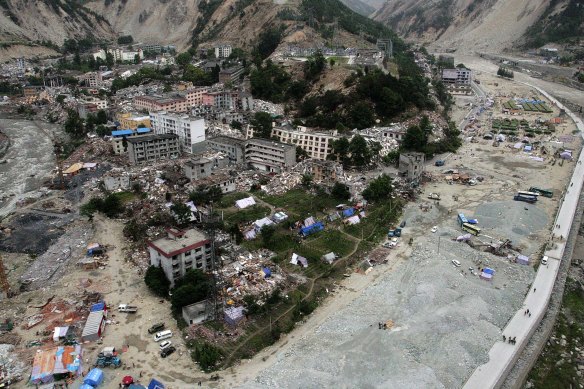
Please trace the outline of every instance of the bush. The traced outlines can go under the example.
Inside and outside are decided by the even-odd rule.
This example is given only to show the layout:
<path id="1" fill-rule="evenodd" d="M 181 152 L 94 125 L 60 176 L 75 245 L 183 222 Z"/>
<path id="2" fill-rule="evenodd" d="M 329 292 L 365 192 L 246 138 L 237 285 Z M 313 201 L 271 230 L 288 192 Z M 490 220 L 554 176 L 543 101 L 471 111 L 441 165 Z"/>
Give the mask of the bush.
<path id="1" fill-rule="evenodd" d="M 167 297 L 170 285 L 170 281 L 166 277 L 165 273 L 161 267 L 151 266 L 147 269 L 145 276 L 145 282 L 151 292 L 158 296 L 163 297 Z"/>
<path id="2" fill-rule="evenodd" d="M 223 358 L 223 354 L 221 350 L 215 346 L 206 342 L 202 342 L 195 345 L 195 350 L 191 353 L 191 357 L 196 361 L 197 361 L 202 369 L 207 372 L 214 370 L 218 367 L 218 362 Z"/>

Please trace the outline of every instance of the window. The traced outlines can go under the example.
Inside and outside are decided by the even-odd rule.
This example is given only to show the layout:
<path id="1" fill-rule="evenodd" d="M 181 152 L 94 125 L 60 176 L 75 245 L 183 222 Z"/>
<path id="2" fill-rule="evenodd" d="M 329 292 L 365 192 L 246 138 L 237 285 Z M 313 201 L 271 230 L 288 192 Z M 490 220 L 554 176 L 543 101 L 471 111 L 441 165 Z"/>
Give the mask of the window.
<path id="1" fill-rule="evenodd" d="M 191 255 L 192 253 L 192 251 L 188 251 L 184 253 L 185 258 L 186 257 Z"/>

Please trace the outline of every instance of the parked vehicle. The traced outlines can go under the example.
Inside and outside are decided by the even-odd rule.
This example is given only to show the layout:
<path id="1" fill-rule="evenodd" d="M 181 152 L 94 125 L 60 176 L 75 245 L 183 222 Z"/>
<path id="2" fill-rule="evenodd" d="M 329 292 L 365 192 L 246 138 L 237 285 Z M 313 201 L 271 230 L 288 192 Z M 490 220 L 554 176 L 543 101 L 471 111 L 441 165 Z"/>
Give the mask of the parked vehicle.
<path id="1" fill-rule="evenodd" d="M 435 162 L 435 166 L 444 166 L 445 162 L 444 160 L 438 160 Z"/>
<path id="2" fill-rule="evenodd" d="M 542 189 L 537 187 L 530 187 L 529 190 L 529 192 L 534 192 L 539 194 L 545 197 L 552 198 L 553 196 L 553 191 L 549 190 Z"/>
<path id="3" fill-rule="evenodd" d="M 399 228 L 399 227 L 389 231 L 387 235 L 389 237 L 400 237 L 401 235 L 402 228 Z"/>
<path id="4" fill-rule="evenodd" d="M 170 330 L 166 330 L 157 333 L 154 335 L 154 339 L 156 342 L 172 337 L 172 331 Z"/>
<path id="5" fill-rule="evenodd" d="M 440 194 L 436 193 L 430 193 L 428 196 L 429 199 L 436 200 L 440 200 Z"/>
<path id="6" fill-rule="evenodd" d="M 161 331 L 165 328 L 165 324 L 161 322 L 153 325 L 148 329 L 148 333 L 151 334 Z"/>
<path id="7" fill-rule="evenodd" d="M 118 307 L 118 311 L 121 312 L 132 313 L 136 313 L 138 308 L 138 307 L 126 304 L 120 304 Z"/>
<path id="8" fill-rule="evenodd" d="M 100 353 L 99 353 L 96 361 L 95 366 L 101 368 L 111 366 L 115 368 L 121 366 L 121 360 L 118 355 L 114 347 L 104 347 Z"/>
<path id="9" fill-rule="evenodd" d="M 536 202 L 537 202 L 537 198 L 532 197 L 523 195 L 515 195 L 514 198 L 515 201 L 521 201 L 526 202 L 532 204 Z"/>
<path id="10" fill-rule="evenodd" d="M 170 355 L 177 350 L 176 349 L 174 346 L 170 346 L 170 347 L 163 349 L 160 353 L 161 357 L 164 358 L 165 358 Z"/>
<path id="11" fill-rule="evenodd" d="M 437 232 L 438 228 L 439 227 L 435 226 L 433 228 L 432 226 L 431 232 L 433 233 Z"/>
<path id="12" fill-rule="evenodd" d="M 159 346 L 160 348 L 160 350 L 162 350 L 171 346 L 172 342 L 170 341 L 162 341 Z"/>
<path id="13" fill-rule="evenodd" d="M 548 256 L 543 256 L 541 260 L 541 264 L 543 265 L 547 265 L 548 261 Z"/>
<path id="14" fill-rule="evenodd" d="M 457 260 L 453 260 L 451 261 L 454 266 L 456 267 L 460 267 L 461 265 L 461 263 Z"/>

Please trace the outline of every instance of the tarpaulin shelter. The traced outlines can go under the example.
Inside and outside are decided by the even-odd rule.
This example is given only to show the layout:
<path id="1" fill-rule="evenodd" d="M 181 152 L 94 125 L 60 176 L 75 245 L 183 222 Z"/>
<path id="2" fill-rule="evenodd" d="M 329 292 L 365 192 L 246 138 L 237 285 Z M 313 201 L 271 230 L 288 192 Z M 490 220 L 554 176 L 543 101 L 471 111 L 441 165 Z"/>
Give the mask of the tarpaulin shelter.
<path id="1" fill-rule="evenodd" d="M 62 346 L 44 350 L 39 350 L 34 356 L 30 382 L 35 385 L 52 382 L 54 381 L 54 375 L 70 374 L 74 376 L 80 375 L 81 371 L 82 353 L 82 349 L 79 344 L 74 346 Z"/>
<path id="2" fill-rule="evenodd" d="M 125 385 L 129 385 L 133 383 L 134 381 L 133 377 L 128 375 L 129 376 L 124 376 L 122 379 L 122 384 Z"/>
<path id="3" fill-rule="evenodd" d="M 321 257 L 323 261 L 327 262 L 330 264 L 332 264 L 337 257 L 337 255 L 333 252 L 331 252 L 326 254 Z"/>
<path id="4" fill-rule="evenodd" d="M 243 232 L 244 238 L 247 240 L 252 240 L 256 238 L 256 233 L 255 229 L 251 228 L 252 229 Z"/>
<path id="5" fill-rule="evenodd" d="M 83 384 L 78 388 L 81 389 L 94 389 L 94 387 L 88 384 Z"/>
<path id="6" fill-rule="evenodd" d="M 355 212 L 355 209 L 353 208 L 349 208 L 342 211 L 343 217 L 348 217 L 352 216 Z"/>
<path id="7" fill-rule="evenodd" d="M 67 327 L 55 327 L 54 330 L 53 337 L 53 341 L 58 342 L 61 338 L 65 338 L 66 337 L 68 332 L 69 332 L 69 326 L 65 326 Z"/>
<path id="8" fill-rule="evenodd" d="M 567 160 L 572 159 L 572 152 L 568 150 L 566 150 L 560 153 L 560 158 Z"/>
<path id="9" fill-rule="evenodd" d="M 254 201 L 253 197 L 250 197 L 242 199 L 236 201 L 235 206 L 240 209 L 243 209 L 256 204 L 255 199 Z"/>
<path id="10" fill-rule="evenodd" d="M 345 218 L 345 223 L 352 225 L 360 223 L 360 219 L 359 216 L 355 215 L 356 216 L 352 216 L 346 219 Z"/>
<path id="11" fill-rule="evenodd" d="M 71 174 L 73 175 L 79 172 L 83 167 L 83 163 L 74 163 L 74 164 L 70 166 L 70 167 L 63 171 L 63 174 L 67 174 L 65 175 Z"/>
<path id="12" fill-rule="evenodd" d="M 92 243 L 87 246 L 87 255 L 90 256 L 96 254 L 98 255 L 103 253 L 103 249 L 101 247 L 99 243 Z"/>
<path id="13" fill-rule="evenodd" d="M 517 255 L 516 259 L 516 263 L 518 263 L 524 265 L 528 265 L 529 263 L 529 257 L 522 255 Z"/>
<path id="14" fill-rule="evenodd" d="M 95 369 L 90 370 L 83 381 L 84 384 L 92 385 L 90 386 L 94 387 L 94 388 L 98 386 L 102 383 L 104 378 L 104 374 L 102 370 L 98 368 L 93 368 Z"/>
<path id="15" fill-rule="evenodd" d="M 264 217 L 264 218 L 256 220 L 253 224 L 256 231 L 260 232 L 263 227 L 265 226 L 269 226 L 275 224 L 270 218 L 266 217 Z"/>
<path id="16" fill-rule="evenodd" d="M 299 263 L 304 267 L 308 267 L 308 263 L 307 259 L 295 253 L 293 253 L 292 256 L 290 263 L 296 265 Z"/>
<path id="17" fill-rule="evenodd" d="M 469 219 L 468 222 L 470 224 L 478 224 L 478 220 L 476 219 Z"/>
<path id="18" fill-rule="evenodd" d="M 303 223 L 304 227 L 308 227 L 316 223 L 316 221 L 313 216 L 306 218 Z"/>
<path id="19" fill-rule="evenodd" d="M 106 309 L 106 305 L 105 302 L 102 301 L 92 305 L 90 309 L 90 312 L 100 311 L 104 311 Z"/>
<path id="20" fill-rule="evenodd" d="M 495 271 L 493 269 L 489 268 L 484 268 L 481 273 L 480 276 L 480 278 L 484 280 L 491 281 L 493 276 L 494 276 Z"/>
<path id="21" fill-rule="evenodd" d="M 324 230 L 324 226 L 320 221 L 309 226 L 300 228 L 300 234 L 305 237 L 317 232 Z"/>
<path id="22" fill-rule="evenodd" d="M 224 310 L 224 319 L 227 324 L 233 327 L 237 326 L 240 321 L 244 318 L 244 309 L 243 305 L 238 307 L 231 307 Z"/>
<path id="23" fill-rule="evenodd" d="M 285 221 L 287 218 L 288 220 L 288 215 L 287 215 L 283 212 L 277 212 L 273 215 L 272 219 L 274 222 L 279 223 Z"/>
<path id="24" fill-rule="evenodd" d="M 264 274 L 264 278 L 268 278 L 272 276 L 271 275 L 272 273 L 270 268 L 264 267 L 263 266 L 262 271 Z"/>
<path id="25" fill-rule="evenodd" d="M 468 234 L 462 235 L 457 237 L 456 240 L 459 241 L 470 241 L 472 236 L 470 233 Z"/>
<path id="26" fill-rule="evenodd" d="M 164 384 L 154 379 L 151 379 L 150 383 L 148 385 L 148 389 L 165 389 L 165 388 Z"/>

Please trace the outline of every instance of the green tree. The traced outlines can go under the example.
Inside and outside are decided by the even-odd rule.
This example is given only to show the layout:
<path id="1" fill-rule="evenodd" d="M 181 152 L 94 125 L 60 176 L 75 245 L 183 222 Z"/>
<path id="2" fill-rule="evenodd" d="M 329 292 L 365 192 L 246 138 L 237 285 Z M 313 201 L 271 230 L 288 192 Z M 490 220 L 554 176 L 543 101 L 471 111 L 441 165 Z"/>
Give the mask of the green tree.
<path id="1" fill-rule="evenodd" d="M 424 152 L 428 141 L 427 137 L 427 133 L 418 126 L 413 126 L 409 127 L 402 141 L 401 147 L 405 150 Z"/>
<path id="2" fill-rule="evenodd" d="M 261 138 L 270 139 L 271 135 L 272 127 L 272 117 L 269 113 L 261 111 L 263 112 L 256 112 L 253 118 L 250 123 L 254 129 L 254 136 Z"/>
<path id="3" fill-rule="evenodd" d="M 125 225 L 123 229 L 123 235 L 131 240 L 135 242 L 139 241 L 145 237 L 148 227 L 144 224 L 140 223 L 134 218 L 130 219 Z"/>
<path id="4" fill-rule="evenodd" d="M 310 157 L 306 150 L 299 146 L 296 146 L 296 161 L 299 162 Z"/>
<path id="5" fill-rule="evenodd" d="M 191 54 L 188 52 L 184 52 L 177 55 L 175 60 L 178 65 L 184 68 L 191 62 L 192 58 Z"/>
<path id="6" fill-rule="evenodd" d="M 350 157 L 349 153 L 350 143 L 346 137 L 342 137 L 342 138 L 332 141 L 332 153 L 326 158 L 336 160 L 346 167 L 350 166 Z"/>
<path id="7" fill-rule="evenodd" d="M 181 202 L 174 202 L 170 209 L 174 214 L 177 220 L 177 221 L 180 225 L 184 225 L 190 222 L 192 216 L 192 212 L 190 208 L 185 204 Z"/>
<path id="8" fill-rule="evenodd" d="M 218 363 L 223 357 L 221 350 L 215 346 L 211 344 L 205 342 L 203 343 L 198 343 L 195 348 L 191 355 L 192 357 L 199 365 L 204 371 L 209 372 L 217 368 Z"/>
<path id="9" fill-rule="evenodd" d="M 384 200 L 389 198 L 393 190 L 392 185 L 392 181 L 390 177 L 386 174 L 382 174 L 377 178 L 371 181 L 367 187 L 362 193 L 363 197 L 368 201 L 372 201 L 372 202 Z"/>
<path id="10" fill-rule="evenodd" d="M 351 128 L 363 129 L 372 126 L 375 122 L 373 109 L 371 108 L 371 104 L 365 101 L 358 101 L 350 108 L 348 112 L 347 117 L 348 126 Z"/>
<path id="11" fill-rule="evenodd" d="M 100 110 L 97 112 L 96 119 L 96 124 L 107 124 L 107 120 L 108 121 L 106 112 L 104 110 Z"/>
<path id="12" fill-rule="evenodd" d="M 310 188 L 310 187 L 312 184 L 313 180 L 313 176 L 310 174 L 303 174 L 301 180 L 301 185 L 305 188 Z"/>
<path id="13" fill-rule="evenodd" d="M 351 157 L 351 162 L 353 166 L 359 167 L 363 167 L 371 162 L 371 154 L 367 142 L 363 137 L 359 135 L 355 135 L 350 141 L 349 150 Z"/>
<path id="14" fill-rule="evenodd" d="M 266 225 L 261 228 L 261 232 L 262 240 L 264 244 L 265 247 L 270 247 L 272 242 L 272 240 L 276 231 L 275 227 L 272 225 Z"/>
<path id="15" fill-rule="evenodd" d="M 147 269 L 145 276 L 145 282 L 151 292 L 158 296 L 163 297 L 167 297 L 170 285 L 170 281 L 166 277 L 165 273 L 161 267 L 151 266 Z"/>
<path id="16" fill-rule="evenodd" d="M 85 134 L 85 127 L 83 121 L 80 117 L 78 112 L 69 108 L 67 111 L 67 118 L 64 124 L 64 129 L 67 133 L 73 137 L 78 138 L 82 138 Z"/>
<path id="17" fill-rule="evenodd" d="M 181 279 L 177 281 L 175 287 L 172 292 L 171 303 L 173 311 L 178 312 L 185 306 L 204 300 L 210 293 L 211 282 L 209 276 L 198 269 L 189 269 Z"/>
<path id="18" fill-rule="evenodd" d="M 343 201 L 348 200 L 351 196 L 350 191 L 348 186 L 339 182 L 336 182 L 332 188 L 331 191 L 331 195 L 336 199 Z"/>
<path id="19" fill-rule="evenodd" d="M 304 75 L 306 80 L 312 81 L 316 79 L 324 70 L 326 66 L 326 60 L 323 55 L 319 50 L 318 52 L 308 58 L 308 60 L 304 64 Z"/>

